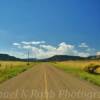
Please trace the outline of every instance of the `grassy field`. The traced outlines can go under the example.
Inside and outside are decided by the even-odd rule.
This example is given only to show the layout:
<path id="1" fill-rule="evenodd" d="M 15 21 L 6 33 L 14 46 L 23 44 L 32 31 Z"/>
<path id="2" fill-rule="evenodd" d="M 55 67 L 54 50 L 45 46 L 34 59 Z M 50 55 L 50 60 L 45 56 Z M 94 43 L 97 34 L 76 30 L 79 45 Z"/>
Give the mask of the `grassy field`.
<path id="1" fill-rule="evenodd" d="M 93 83 L 99 86 L 100 86 L 100 75 L 91 74 L 87 72 L 84 71 L 84 68 L 89 65 L 91 64 L 100 65 L 100 61 L 67 61 L 63 62 L 56 62 L 52 64 L 56 66 L 55 67 L 59 68 L 65 71 L 65 72 L 74 74 L 76 76 L 80 77 L 82 79 L 88 80 L 88 81 Z M 100 69 L 96 70 L 99 72 L 100 72 Z"/>
<path id="2" fill-rule="evenodd" d="M 13 61 L 0 61 L 0 83 L 4 81 L 17 75 L 22 72 L 23 72 L 32 67 L 37 63 L 35 63 L 31 62 L 30 65 L 27 65 L 27 62 L 23 62 Z"/>

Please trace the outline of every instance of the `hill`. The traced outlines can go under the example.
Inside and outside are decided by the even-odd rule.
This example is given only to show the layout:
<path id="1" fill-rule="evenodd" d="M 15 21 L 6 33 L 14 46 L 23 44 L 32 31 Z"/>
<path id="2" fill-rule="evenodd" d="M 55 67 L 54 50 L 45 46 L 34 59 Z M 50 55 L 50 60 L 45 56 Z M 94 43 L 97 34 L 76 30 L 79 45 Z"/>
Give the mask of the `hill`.
<path id="1" fill-rule="evenodd" d="M 40 59 L 30 58 L 29 59 L 25 58 L 24 59 L 13 57 L 15 56 L 11 56 L 7 54 L 0 54 L 0 60 L 3 61 L 32 61 L 30 62 L 35 61 L 47 61 L 45 62 L 50 61 L 61 61 L 74 60 L 96 60 L 100 59 L 100 57 L 95 56 L 83 57 L 77 56 L 63 55 L 56 55 L 52 57 L 44 59 L 42 59 L 38 60 Z"/>
<path id="2" fill-rule="evenodd" d="M 3 61 L 15 61 L 22 60 L 13 56 L 11 56 L 7 54 L 0 54 L 0 60 Z"/>
<path id="3" fill-rule="evenodd" d="M 87 57 L 87 59 L 96 60 L 94 59 L 99 60 L 100 60 L 100 56 L 94 56 L 96 55 Z"/>
<path id="4" fill-rule="evenodd" d="M 55 56 L 45 59 L 40 60 L 43 61 L 60 61 L 73 60 L 84 60 L 86 58 L 82 57 L 76 56 L 62 55 L 55 55 Z"/>
<path id="5" fill-rule="evenodd" d="M 38 61 L 34 58 L 28 58 L 30 59 L 25 58 L 21 59 L 22 58 L 17 58 L 13 56 L 11 56 L 7 54 L 0 54 L 0 60 L 3 61 L 32 61 L 30 62 L 34 61 Z"/>

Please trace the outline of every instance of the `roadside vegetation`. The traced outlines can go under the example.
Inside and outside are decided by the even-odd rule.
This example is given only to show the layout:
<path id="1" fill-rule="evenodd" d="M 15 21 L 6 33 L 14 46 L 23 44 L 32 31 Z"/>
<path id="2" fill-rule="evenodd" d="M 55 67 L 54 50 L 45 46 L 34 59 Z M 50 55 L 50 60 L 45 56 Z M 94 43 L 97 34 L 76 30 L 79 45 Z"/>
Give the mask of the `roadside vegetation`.
<path id="1" fill-rule="evenodd" d="M 19 74 L 20 73 L 25 71 L 29 69 L 30 68 L 31 68 L 37 63 L 30 62 L 29 66 L 28 64 L 27 66 L 27 62 L 23 62 L 13 61 L 0 61 L 0 83 L 13 77 Z"/>
<path id="2" fill-rule="evenodd" d="M 100 86 L 100 74 L 96 74 L 90 73 L 89 72 L 84 70 L 87 66 L 94 65 L 95 66 L 96 65 L 100 65 L 100 61 L 98 60 L 92 61 L 94 60 L 90 61 L 71 61 L 57 62 L 53 62 L 53 64 L 54 66 L 63 70 L 68 73 L 72 73 L 72 74 L 81 78 L 82 79 L 88 80 L 88 81 L 93 83 L 99 86 Z M 99 67 L 96 71 L 99 73 L 100 73 L 100 69 Z"/>

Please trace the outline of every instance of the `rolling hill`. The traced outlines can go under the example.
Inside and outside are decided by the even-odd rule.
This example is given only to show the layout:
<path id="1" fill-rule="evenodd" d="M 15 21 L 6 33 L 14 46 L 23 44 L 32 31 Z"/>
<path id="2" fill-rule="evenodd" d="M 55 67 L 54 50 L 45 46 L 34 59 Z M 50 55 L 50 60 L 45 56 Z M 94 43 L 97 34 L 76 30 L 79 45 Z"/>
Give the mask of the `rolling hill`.
<path id="1" fill-rule="evenodd" d="M 60 61 L 73 60 L 82 60 L 86 58 L 77 56 L 64 55 L 55 55 L 55 56 L 45 59 L 40 60 L 43 61 Z"/>
<path id="2" fill-rule="evenodd" d="M 18 58 L 17 58 L 13 56 L 11 56 L 7 54 L 0 54 L 0 60 L 3 61 L 18 61 L 22 59 Z"/>
<path id="3" fill-rule="evenodd" d="M 77 56 L 63 55 L 56 55 L 54 56 L 49 58 L 43 59 L 41 59 L 29 58 L 29 61 L 46 61 L 44 62 L 51 61 L 61 61 L 74 60 L 91 60 L 100 59 L 100 58 L 97 58 L 97 56 L 95 56 L 83 57 Z M 28 59 L 26 58 L 23 59 L 14 57 L 15 56 L 11 56 L 7 54 L 0 54 L 0 60 L 3 61 L 28 61 Z"/>
<path id="4" fill-rule="evenodd" d="M 0 60 L 3 61 L 28 61 L 28 59 L 27 58 L 23 58 L 23 59 L 12 56 L 11 56 L 7 54 L 0 54 Z M 29 61 L 36 61 L 36 59 L 34 58 L 29 58 Z"/>

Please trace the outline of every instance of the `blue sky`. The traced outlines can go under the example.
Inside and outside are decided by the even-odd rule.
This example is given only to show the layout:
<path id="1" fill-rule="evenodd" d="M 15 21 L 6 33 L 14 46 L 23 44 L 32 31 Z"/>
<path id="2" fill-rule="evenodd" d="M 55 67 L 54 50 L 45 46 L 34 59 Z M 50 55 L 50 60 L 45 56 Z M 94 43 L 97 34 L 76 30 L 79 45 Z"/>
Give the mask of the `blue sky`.
<path id="1" fill-rule="evenodd" d="M 1 52 L 5 50 L 5 51 L 9 51 L 13 48 L 15 51 L 19 51 L 19 49 L 14 47 L 12 44 L 14 43 L 18 43 L 24 41 L 46 41 L 46 44 L 49 44 L 53 46 L 58 46 L 60 43 L 64 42 L 67 44 L 78 46 L 82 43 L 88 44 L 89 48 L 94 48 L 96 53 L 100 51 L 100 45 L 99 47 L 100 39 L 100 0 L 0 0 L 0 48 Z"/>

